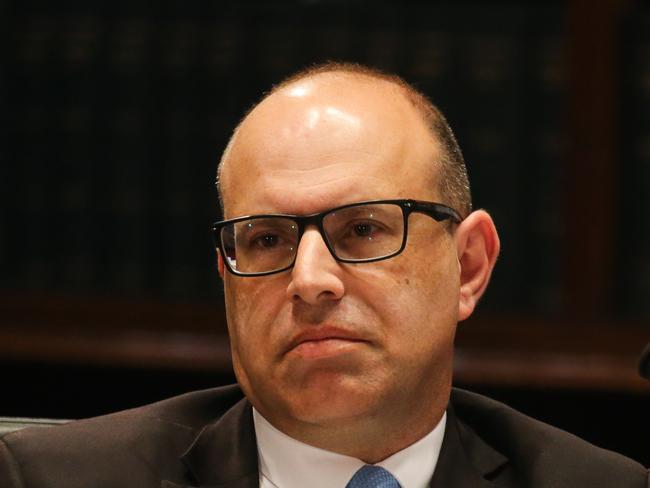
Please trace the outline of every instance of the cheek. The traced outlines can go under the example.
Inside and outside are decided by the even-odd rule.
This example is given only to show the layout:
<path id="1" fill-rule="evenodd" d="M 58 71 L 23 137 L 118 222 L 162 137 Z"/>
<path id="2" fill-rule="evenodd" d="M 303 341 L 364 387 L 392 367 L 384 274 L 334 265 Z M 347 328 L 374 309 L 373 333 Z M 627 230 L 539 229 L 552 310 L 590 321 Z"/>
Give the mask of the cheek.
<path id="1" fill-rule="evenodd" d="M 244 361 L 243 355 L 258 356 L 265 354 L 265 347 L 271 343 L 272 335 L 277 329 L 274 325 L 281 311 L 285 295 L 285 287 L 274 279 L 268 277 L 263 279 L 251 278 L 233 278 L 226 281 L 225 290 L 226 314 L 234 360 L 240 359 Z"/>
<path id="2" fill-rule="evenodd" d="M 448 307 L 457 308 L 457 299 L 460 289 L 460 278 L 455 244 L 453 238 L 443 227 L 438 225 L 432 231 L 431 226 L 425 227 L 419 232 L 411 236 L 409 253 L 405 257 L 403 265 L 403 272 L 412 275 L 412 286 L 418 288 L 422 295 L 427 296 L 427 300 L 431 300 L 437 309 L 447 309 Z"/>
<path id="3" fill-rule="evenodd" d="M 376 263 L 373 270 L 367 267 L 356 291 L 364 297 L 363 301 L 372 307 L 376 316 L 381 317 L 383 324 L 383 335 L 389 348 L 394 348 L 396 353 L 405 357 L 412 351 L 448 348 L 452 342 L 458 317 L 459 278 L 455 257 L 455 252 L 451 246 L 444 245 L 436 249 L 427 253 L 419 252 L 423 247 L 412 246 L 397 258 Z"/>

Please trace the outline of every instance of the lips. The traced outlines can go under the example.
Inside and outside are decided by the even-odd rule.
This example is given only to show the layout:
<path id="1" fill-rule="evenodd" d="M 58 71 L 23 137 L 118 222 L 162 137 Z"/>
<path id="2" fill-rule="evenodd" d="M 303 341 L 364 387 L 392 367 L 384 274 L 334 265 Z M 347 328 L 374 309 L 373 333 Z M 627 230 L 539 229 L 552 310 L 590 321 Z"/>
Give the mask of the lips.
<path id="1" fill-rule="evenodd" d="M 328 326 L 323 326 L 306 329 L 295 335 L 289 343 L 286 352 L 298 349 L 302 349 L 324 347 L 333 347 L 337 345 L 341 345 L 346 343 L 361 342 L 369 342 L 353 332 L 336 327 Z"/>

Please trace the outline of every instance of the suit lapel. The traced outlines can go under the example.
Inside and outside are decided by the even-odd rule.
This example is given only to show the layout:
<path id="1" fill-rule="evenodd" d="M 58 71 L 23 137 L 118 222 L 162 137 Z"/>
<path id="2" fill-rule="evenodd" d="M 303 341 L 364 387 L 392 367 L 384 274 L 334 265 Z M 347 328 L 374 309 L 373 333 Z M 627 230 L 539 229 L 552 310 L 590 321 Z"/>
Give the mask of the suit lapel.
<path id="1" fill-rule="evenodd" d="M 183 456 L 182 460 L 191 474 L 190 478 L 194 480 L 196 484 L 188 485 L 181 485 L 168 481 L 163 481 L 162 488 L 187 488 L 191 487 L 220 488 L 259 488 L 259 482 L 257 448 L 252 415 L 252 409 L 249 403 L 244 399 L 236 404 L 217 421 L 204 427 L 191 446 Z"/>
<path id="2" fill-rule="evenodd" d="M 431 484 L 431 488 L 464 488 L 468 487 L 479 488 L 494 488 L 495 486 L 489 479 L 491 475 L 495 473 L 507 463 L 507 458 L 484 442 L 473 430 L 461 422 L 455 413 L 451 402 L 447 410 L 447 422 L 441 451 Z"/>

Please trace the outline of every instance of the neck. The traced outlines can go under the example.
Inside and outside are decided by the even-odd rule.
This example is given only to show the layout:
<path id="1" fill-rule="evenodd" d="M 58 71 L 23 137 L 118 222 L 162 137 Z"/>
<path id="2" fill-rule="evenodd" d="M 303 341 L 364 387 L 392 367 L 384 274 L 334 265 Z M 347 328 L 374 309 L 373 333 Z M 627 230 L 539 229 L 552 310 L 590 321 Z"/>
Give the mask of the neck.
<path id="1" fill-rule="evenodd" d="M 408 447 L 429 434 L 440 422 L 445 412 L 449 395 L 447 394 L 440 400 L 419 411 L 414 404 L 406 416 L 403 408 L 398 408 L 393 412 L 382 411 L 380 415 L 364 415 L 359 418 L 329 420 L 321 422 L 305 422 L 285 424 L 267 416 L 260 412 L 274 427 L 294 439 L 318 448 L 356 458 L 368 464 L 375 464 Z"/>

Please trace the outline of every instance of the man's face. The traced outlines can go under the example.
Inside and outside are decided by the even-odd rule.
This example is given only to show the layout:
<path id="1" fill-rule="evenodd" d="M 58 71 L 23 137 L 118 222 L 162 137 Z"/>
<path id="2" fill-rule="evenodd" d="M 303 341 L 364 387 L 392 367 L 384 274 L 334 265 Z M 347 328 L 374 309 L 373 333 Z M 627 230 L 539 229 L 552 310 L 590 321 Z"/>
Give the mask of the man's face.
<path id="1" fill-rule="evenodd" d="M 430 423 L 447 403 L 451 376 L 452 342 L 458 317 L 459 265 L 454 241 L 444 225 L 418 213 L 410 216 L 407 247 L 402 254 L 388 260 L 362 264 L 345 264 L 334 261 L 316 228 L 307 228 L 299 245 L 295 266 L 289 271 L 263 277 L 238 277 L 225 272 L 225 294 L 234 368 L 240 384 L 253 405 L 275 425 L 290 434 L 304 428 L 342 426 L 361 421 L 385 422 L 422 416 Z M 346 76 L 320 75 L 283 89 L 261 103 L 242 125 L 224 162 L 222 177 L 226 218 L 263 213 L 309 214 L 345 204 L 367 200 L 405 198 L 439 201 L 434 162 L 439 155 L 437 146 L 414 108 L 390 85 Z"/>

